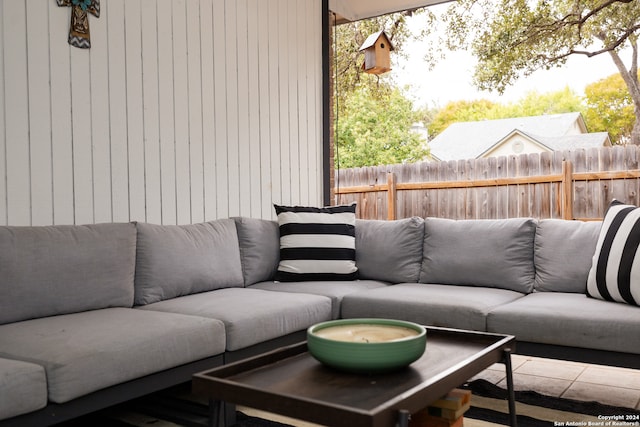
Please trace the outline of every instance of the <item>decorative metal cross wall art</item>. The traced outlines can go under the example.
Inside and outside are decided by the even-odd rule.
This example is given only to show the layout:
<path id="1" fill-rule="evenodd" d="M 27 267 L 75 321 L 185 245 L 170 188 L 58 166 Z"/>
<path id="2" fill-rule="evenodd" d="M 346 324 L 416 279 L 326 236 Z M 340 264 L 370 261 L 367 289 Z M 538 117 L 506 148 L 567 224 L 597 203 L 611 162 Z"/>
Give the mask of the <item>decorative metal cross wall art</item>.
<path id="1" fill-rule="evenodd" d="M 71 6 L 72 9 L 68 43 L 75 47 L 82 48 L 91 48 L 88 12 L 98 18 L 100 14 L 100 0 L 56 0 L 59 7 L 60 6 Z"/>

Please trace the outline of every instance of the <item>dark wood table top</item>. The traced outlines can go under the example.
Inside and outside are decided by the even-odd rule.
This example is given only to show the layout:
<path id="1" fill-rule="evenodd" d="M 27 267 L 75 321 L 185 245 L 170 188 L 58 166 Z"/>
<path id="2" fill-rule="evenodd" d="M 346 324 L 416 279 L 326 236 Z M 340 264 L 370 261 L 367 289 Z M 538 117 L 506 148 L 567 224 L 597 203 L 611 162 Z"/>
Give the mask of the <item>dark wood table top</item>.
<path id="1" fill-rule="evenodd" d="M 194 393 L 207 396 L 215 400 L 222 400 L 325 425 L 352 427 L 362 426 L 373 427 L 394 426 L 397 421 L 399 411 L 417 412 L 488 367 L 503 360 L 505 350 L 514 350 L 515 338 L 510 336 L 432 327 L 427 327 L 427 348 L 422 357 L 408 367 L 394 372 L 382 374 L 350 374 L 324 366 L 309 354 L 305 343 L 289 346 L 258 356 L 194 375 L 192 385 Z"/>

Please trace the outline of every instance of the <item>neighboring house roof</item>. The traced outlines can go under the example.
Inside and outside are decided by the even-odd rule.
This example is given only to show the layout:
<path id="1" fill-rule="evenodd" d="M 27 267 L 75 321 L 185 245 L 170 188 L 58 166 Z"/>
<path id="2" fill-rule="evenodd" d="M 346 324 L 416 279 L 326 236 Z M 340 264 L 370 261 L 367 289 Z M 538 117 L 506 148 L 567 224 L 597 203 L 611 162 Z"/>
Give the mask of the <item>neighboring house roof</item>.
<path id="1" fill-rule="evenodd" d="M 518 136 L 525 138 L 545 151 L 558 151 L 590 148 L 606 146 L 612 146 L 608 132 L 584 133 L 554 137 L 536 135 L 524 132 L 516 129 L 511 132 L 492 146 L 488 148 L 476 157 L 484 157 L 496 149 L 503 144 L 507 143 L 513 139 L 513 137 Z"/>
<path id="2" fill-rule="evenodd" d="M 592 146 L 594 140 L 603 139 L 603 135 L 596 137 L 582 137 L 588 135 L 582 115 L 578 112 L 570 113 L 536 116 L 469 122 L 460 122 L 452 124 L 429 143 L 432 157 L 439 160 L 471 159 L 480 157 L 498 144 L 506 139 L 515 131 L 519 131 L 528 137 L 546 146 L 551 150 L 561 150 L 587 146 Z M 584 135 L 577 138 L 573 138 L 579 135 Z"/>
<path id="3" fill-rule="evenodd" d="M 552 151 L 571 150 L 582 148 L 590 148 L 606 146 L 610 146 L 611 144 L 608 132 L 597 132 L 593 133 L 589 133 L 573 135 L 568 135 L 561 137 L 543 137 L 539 136 L 533 137 L 538 141 L 549 147 Z"/>

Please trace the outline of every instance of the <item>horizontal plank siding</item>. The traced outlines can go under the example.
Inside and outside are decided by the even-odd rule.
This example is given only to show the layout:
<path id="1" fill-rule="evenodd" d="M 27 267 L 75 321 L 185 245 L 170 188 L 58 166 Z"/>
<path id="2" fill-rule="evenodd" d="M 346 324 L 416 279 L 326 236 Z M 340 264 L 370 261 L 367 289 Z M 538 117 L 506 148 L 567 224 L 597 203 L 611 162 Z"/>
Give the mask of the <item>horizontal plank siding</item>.
<path id="1" fill-rule="evenodd" d="M 273 203 L 321 205 L 322 134 L 321 59 L 322 22 L 320 1 L 308 0 L 111 0 L 101 2 L 100 18 L 89 15 L 92 48 L 79 50 L 67 44 L 71 10 L 52 1 L 0 0 L 0 224 L 19 225 L 73 224 L 118 221 L 143 221 L 166 224 L 194 223 L 237 215 L 274 219 Z"/>
<path id="2" fill-rule="evenodd" d="M 51 162 L 51 106 L 50 93 L 48 89 L 49 61 L 42 61 L 42 66 L 37 69 L 30 69 L 28 78 L 29 96 L 29 133 L 31 141 L 30 154 L 30 169 L 41 173 L 32 174 L 31 187 L 32 224 L 39 225 L 52 224 L 53 218 Z M 38 3 L 28 1 L 26 10 L 28 31 L 27 41 L 28 51 L 28 63 L 36 61 L 43 57 L 48 59 L 48 11 L 49 4 L 44 8 Z"/>
<path id="3" fill-rule="evenodd" d="M 142 72 L 142 86 L 144 150 L 145 221 L 158 224 L 162 222 L 162 202 L 160 140 L 159 98 L 158 45 L 158 13 L 156 0 L 141 0 L 141 28 Z"/>
<path id="4" fill-rule="evenodd" d="M 107 195 L 106 197 L 93 197 L 94 221 L 98 223 L 113 221 L 112 198 L 112 165 L 111 160 L 109 86 L 109 54 L 108 49 L 91 49 L 90 54 L 90 64 L 91 86 L 90 90 L 91 98 L 91 111 L 93 178 L 93 193 L 97 195 Z M 91 20 L 90 26 L 92 36 L 96 39 L 105 39 L 108 33 L 107 19 Z"/>
<path id="5" fill-rule="evenodd" d="M 214 51 L 213 26 L 213 17 L 214 13 L 213 0 L 202 0 L 200 4 L 201 54 L 202 100 L 202 110 L 203 176 L 204 218 L 216 218 L 217 205 L 216 194 L 216 163 L 215 140 L 215 92 L 214 57 L 218 57 Z"/>
<path id="6" fill-rule="evenodd" d="M 129 219 L 139 221 L 146 221 L 145 155 L 144 136 L 143 87 L 142 49 L 141 6 L 141 0 L 126 0 L 125 26 L 126 40 L 125 44 L 126 86 L 127 140 L 128 155 Z"/>
<path id="7" fill-rule="evenodd" d="M 202 30 L 200 20 L 200 2 L 187 2 L 186 23 L 187 27 L 187 53 L 188 92 L 189 104 L 188 108 L 189 146 L 189 169 L 190 175 L 189 179 L 190 195 L 190 222 L 195 223 L 204 221 L 205 215 L 204 203 L 203 126 L 202 107 L 203 109 L 202 56 L 201 38 Z M 188 31 L 192 27 L 199 31 Z"/>
<path id="8" fill-rule="evenodd" d="M 74 180 L 74 214 L 75 220 L 82 224 L 95 222 L 94 194 L 93 189 L 93 136 L 91 123 L 90 72 L 90 57 L 84 52 L 76 49 L 71 51 L 71 61 L 76 64 L 72 70 L 71 77 L 72 113 L 73 174 Z M 122 115 L 125 124 L 126 116 Z"/>
<path id="9" fill-rule="evenodd" d="M 27 19 L 25 2 L 19 1 L 4 1 L 2 18 L 3 22 L 5 97 L 5 137 L 6 145 L 5 149 L 7 214 L 7 221 L 12 224 L 19 225 L 29 225 L 31 221 L 31 180 L 29 126 L 28 68 L 27 57 Z"/>
<path id="10" fill-rule="evenodd" d="M 174 90 L 173 43 L 172 45 L 173 27 L 172 0 L 158 0 L 157 5 L 158 74 L 159 102 L 158 106 L 159 112 L 160 177 L 161 193 L 161 219 L 164 224 L 177 224 L 176 179 L 175 149 Z"/>
<path id="11" fill-rule="evenodd" d="M 109 106 L 110 110 L 110 140 L 112 203 L 113 220 L 119 222 L 130 220 L 129 166 L 128 159 L 127 108 L 126 110 L 127 90 L 126 55 L 125 21 L 122 17 L 126 14 L 124 0 L 110 0 L 108 6 L 100 12 L 107 21 L 108 41 L 107 49 L 109 58 L 108 67 Z M 71 69 L 76 64 L 72 60 Z M 90 26 L 94 19 L 90 17 Z M 96 197 L 104 197 L 103 194 Z"/>

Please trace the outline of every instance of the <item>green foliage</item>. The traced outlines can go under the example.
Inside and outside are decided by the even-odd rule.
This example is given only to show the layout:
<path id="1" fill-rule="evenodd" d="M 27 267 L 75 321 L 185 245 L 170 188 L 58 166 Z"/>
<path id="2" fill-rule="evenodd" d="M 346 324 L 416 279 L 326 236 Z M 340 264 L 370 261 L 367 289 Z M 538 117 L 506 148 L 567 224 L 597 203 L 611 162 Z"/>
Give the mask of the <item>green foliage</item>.
<path id="1" fill-rule="evenodd" d="M 406 24 L 407 17 L 416 12 L 400 13 L 338 26 L 334 34 L 336 53 L 335 61 L 336 137 L 337 144 L 335 166 L 341 168 L 420 161 L 429 153 L 421 136 L 411 131 L 412 123 L 419 121 L 428 123 L 429 134 L 432 138 L 453 122 L 484 120 L 582 111 L 590 131 L 608 131 L 614 142 L 630 142 L 634 120 L 633 97 L 628 90 L 623 94 L 625 85 L 638 80 L 637 70 L 632 70 L 615 82 L 605 82 L 586 91 L 586 106 L 581 97 L 567 88 L 561 91 L 546 93 L 531 92 L 515 103 L 504 104 L 483 100 L 453 102 L 440 109 L 426 109 L 415 113 L 412 103 L 396 86 L 388 75 L 374 76 L 361 72 L 363 58 L 358 49 L 369 35 L 384 29 L 396 48 L 391 57 L 407 54 L 402 50 L 410 37 Z M 537 70 L 561 66 L 570 55 L 582 54 L 589 56 L 609 52 L 619 66 L 625 69 L 617 54 L 619 47 L 628 46 L 637 54 L 637 37 L 640 30 L 640 0 L 460 0 L 451 4 L 448 12 L 438 18 L 427 9 L 420 10 L 431 18 L 422 37 L 442 23 L 448 28 L 444 39 L 432 45 L 444 52 L 454 49 L 471 49 L 479 61 L 473 78 L 478 88 L 502 91 L 516 80 Z M 430 58 L 437 61 L 438 52 L 433 51 Z M 640 91 L 639 95 L 635 105 L 640 105 Z M 640 117 L 640 107 L 635 114 Z"/>
<path id="2" fill-rule="evenodd" d="M 431 21 L 424 30 L 425 35 L 439 30 L 437 24 L 444 24 L 444 34 L 439 43 L 433 43 L 437 50 L 431 53 L 432 62 L 437 55 L 450 50 L 470 50 L 478 60 L 474 75 L 474 83 L 479 89 L 496 90 L 501 93 L 518 79 L 539 70 L 562 66 L 570 56 L 580 55 L 590 57 L 607 53 L 617 66 L 635 105 L 635 127 L 631 134 L 631 142 L 640 144 L 640 86 L 637 69 L 638 47 L 637 42 L 640 35 L 640 1 L 636 0 L 460 0 L 452 3 L 446 12 L 439 17 L 431 14 Z M 627 69 L 619 54 L 624 49 L 631 49 L 631 66 Z"/>
<path id="3" fill-rule="evenodd" d="M 627 87 L 619 74 L 615 74 L 589 85 L 585 88 L 585 92 L 587 108 L 585 114 L 586 121 L 591 132 L 608 132 L 613 143 L 618 144 L 629 142 L 631 133 L 635 119 L 633 103 Z"/>
<path id="4" fill-rule="evenodd" d="M 413 104 L 396 88 L 384 90 L 384 97 L 373 96 L 371 89 L 366 84 L 358 87 L 346 96 L 342 112 L 337 118 L 337 147 L 335 151 L 335 162 L 336 168 L 344 168 L 413 162 L 421 160 L 427 156 L 426 142 L 422 136 L 417 133 L 411 131 L 412 124 L 419 119 L 419 113 L 413 111 Z"/>
<path id="5" fill-rule="evenodd" d="M 475 81 L 479 88 L 496 89 L 501 92 L 518 78 L 534 71 L 563 65 L 570 55 L 582 55 L 591 56 L 617 50 L 634 41 L 640 33 L 640 2 L 634 1 L 572 0 L 461 0 L 452 4 L 442 18 L 446 26 L 446 49 L 471 49 L 479 61 L 475 74 Z"/>
<path id="6" fill-rule="evenodd" d="M 541 94 L 534 91 L 528 93 L 525 97 L 514 103 L 505 104 L 495 103 L 487 100 L 465 101 L 450 102 L 436 114 L 428 127 L 430 136 L 434 137 L 448 127 L 451 123 L 458 122 L 488 120 L 517 117 L 521 117 L 585 111 L 580 97 L 567 87 L 563 90 Z"/>
<path id="7" fill-rule="evenodd" d="M 541 93 L 535 91 L 529 92 L 526 96 L 515 103 L 507 104 L 503 111 L 500 111 L 495 118 L 519 117 L 576 112 L 583 111 L 584 108 L 581 97 L 574 92 L 567 86 L 562 90 L 553 92 Z"/>
<path id="8" fill-rule="evenodd" d="M 377 76 L 364 73 L 361 69 L 364 58 L 363 53 L 359 51 L 360 47 L 369 35 L 384 29 L 395 49 L 391 54 L 392 58 L 406 55 L 403 48 L 410 35 L 407 25 L 407 18 L 417 12 L 401 12 L 335 26 L 334 38 L 335 48 L 335 93 L 338 110 L 345 104 L 346 97 L 360 86 L 368 86 L 371 96 L 381 96 L 380 86 L 384 90 L 393 86 L 389 74 Z"/>
<path id="9" fill-rule="evenodd" d="M 345 168 L 416 161 L 423 159 L 428 153 L 425 140 L 418 134 L 411 131 L 411 126 L 422 117 L 413 108 L 413 104 L 394 84 L 389 75 L 376 76 L 365 73 L 360 69 L 364 58 L 359 49 L 369 35 L 384 29 L 395 49 L 391 57 L 406 55 L 402 48 L 410 36 L 406 23 L 407 18 L 417 12 L 402 12 L 337 26 L 334 33 L 336 78 L 335 83 L 336 119 L 336 137 L 335 164 L 336 168 Z"/>
<path id="10" fill-rule="evenodd" d="M 432 138 L 447 128 L 451 124 L 456 122 L 477 121 L 489 118 L 491 111 L 496 108 L 496 104 L 487 100 L 476 100 L 472 101 L 456 101 L 450 102 L 440 109 L 428 126 L 429 134 Z"/>

